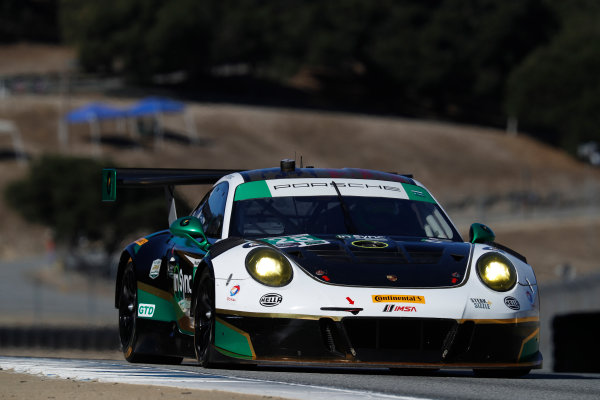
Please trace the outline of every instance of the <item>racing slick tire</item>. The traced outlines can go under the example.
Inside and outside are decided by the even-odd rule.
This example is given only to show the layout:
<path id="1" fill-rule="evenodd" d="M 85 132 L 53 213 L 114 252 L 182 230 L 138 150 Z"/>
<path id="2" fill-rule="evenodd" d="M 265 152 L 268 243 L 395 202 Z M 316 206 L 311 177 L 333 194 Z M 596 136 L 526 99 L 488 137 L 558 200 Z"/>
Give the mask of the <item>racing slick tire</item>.
<path id="1" fill-rule="evenodd" d="M 518 369 L 505 369 L 507 370 L 499 369 L 474 369 L 473 371 L 476 377 L 487 378 L 517 378 L 522 377 L 528 374 L 531 370 L 531 368 L 520 368 Z"/>
<path id="2" fill-rule="evenodd" d="M 215 321 L 215 308 L 214 281 L 211 277 L 208 268 L 204 268 L 200 274 L 199 280 L 197 286 L 197 292 L 194 298 L 194 347 L 198 364 L 205 368 L 213 367 L 214 363 L 211 358 L 212 350 L 212 345 L 214 341 Z"/>
<path id="3" fill-rule="evenodd" d="M 135 350 L 139 335 L 138 331 L 137 316 L 138 305 L 137 292 L 137 281 L 132 261 L 130 260 L 125 268 L 121 282 L 119 301 L 119 332 L 120 340 L 125 359 L 129 362 L 134 363 L 150 363 L 173 364 L 180 364 L 183 358 L 170 356 L 146 354 L 141 354 Z"/>

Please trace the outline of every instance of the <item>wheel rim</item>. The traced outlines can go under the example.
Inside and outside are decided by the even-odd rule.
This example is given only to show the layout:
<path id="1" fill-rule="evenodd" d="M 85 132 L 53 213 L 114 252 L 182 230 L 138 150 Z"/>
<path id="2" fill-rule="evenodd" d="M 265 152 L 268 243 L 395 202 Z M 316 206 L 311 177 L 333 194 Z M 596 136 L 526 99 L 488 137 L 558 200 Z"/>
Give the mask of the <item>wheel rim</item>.
<path id="1" fill-rule="evenodd" d="M 124 273 L 119 305 L 119 330 L 121 342 L 123 349 L 126 350 L 130 343 L 134 332 L 135 325 L 137 297 L 137 291 L 135 279 L 132 269 L 127 269 L 125 275 Z"/>
<path id="2" fill-rule="evenodd" d="M 205 358 L 210 344 L 214 318 L 213 311 L 214 309 L 212 292 L 206 283 L 199 285 L 199 292 L 196 298 L 196 303 L 194 319 L 195 323 L 195 340 L 196 350 L 199 361 L 203 361 Z"/>

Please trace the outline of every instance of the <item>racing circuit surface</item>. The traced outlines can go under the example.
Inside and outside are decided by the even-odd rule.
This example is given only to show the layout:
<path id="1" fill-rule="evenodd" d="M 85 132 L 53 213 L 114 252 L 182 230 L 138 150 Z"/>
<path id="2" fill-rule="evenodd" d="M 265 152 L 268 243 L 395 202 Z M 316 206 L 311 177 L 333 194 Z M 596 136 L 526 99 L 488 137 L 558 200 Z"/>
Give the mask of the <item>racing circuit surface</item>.
<path id="1" fill-rule="evenodd" d="M 289 367 L 283 368 L 260 367 L 253 370 L 202 369 L 189 360 L 182 365 L 176 366 L 137 364 L 130 364 L 124 361 L 88 360 L 17 357 L 0 357 L 0 368 L 17 372 L 84 381 L 114 382 L 147 385 L 156 385 L 198 390 L 216 390 L 239 393 L 307 400 L 370 399 L 559 399 L 598 399 L 600 395 L 600 374 L 561 374 L 536 371 L 522 379 L 477 378 L 469 371 L 442 371 L 429 374 L 400 372 L 394 373 L 386 369 L 342 369 Z M 81 384 L 80 393 L 85 392 L 85 384 Z"/>

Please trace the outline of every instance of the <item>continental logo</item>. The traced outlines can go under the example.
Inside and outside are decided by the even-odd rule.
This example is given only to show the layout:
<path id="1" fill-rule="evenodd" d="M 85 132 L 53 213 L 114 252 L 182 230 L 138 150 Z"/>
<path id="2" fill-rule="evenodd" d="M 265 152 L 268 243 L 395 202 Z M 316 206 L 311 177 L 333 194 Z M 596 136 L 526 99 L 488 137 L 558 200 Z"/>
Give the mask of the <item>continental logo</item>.
<path id="1" fill-rule="evenodd" d="M 418 295 L 372 295 L 372 299 L 373 303 L 389 303 L 393 302 L 406 303 L 416 303 L 425 304 L 425 297 Z"/>

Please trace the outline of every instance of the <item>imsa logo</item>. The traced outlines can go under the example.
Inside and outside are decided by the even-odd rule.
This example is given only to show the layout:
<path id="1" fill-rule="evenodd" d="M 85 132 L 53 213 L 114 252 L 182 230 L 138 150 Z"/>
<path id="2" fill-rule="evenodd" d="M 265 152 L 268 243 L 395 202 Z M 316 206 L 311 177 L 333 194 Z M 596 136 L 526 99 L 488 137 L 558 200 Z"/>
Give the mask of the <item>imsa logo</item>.
<path id="1" fill-rule="evenodd" d="M 383 312 L 417 312 L 417 311 L 416 307 L 412 306 L 397 306 L 394 304 L 389 304 L 384 307 Z"/>
<path id="2" fill-rule="evenodd" d="M 282 297 L 280 294 L 274 293 L 269 293 L 262 296 L 259 301 L 260 304 L 265 307 L 273 307 L 279 305 L 282 301 Z"/>
<path id="3" fill-rule="evenodd" d="M 155 311 L 155 305 L 153 304 L 146 304 L 140 303 L 138 307 L 138 316 L 141 317 L 145 317 L 149 318 L 153 316 Z"/>

